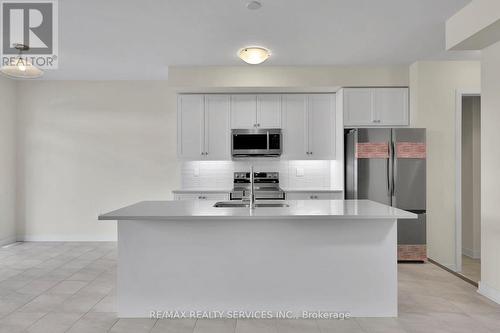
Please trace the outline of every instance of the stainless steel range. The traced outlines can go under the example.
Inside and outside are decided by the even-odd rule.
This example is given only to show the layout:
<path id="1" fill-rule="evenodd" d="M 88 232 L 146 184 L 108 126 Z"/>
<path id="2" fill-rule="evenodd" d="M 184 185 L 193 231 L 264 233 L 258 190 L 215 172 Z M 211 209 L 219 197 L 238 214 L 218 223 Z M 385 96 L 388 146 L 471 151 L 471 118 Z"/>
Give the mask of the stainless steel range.
<path id="1" fill-rule="evenodd" d="M 285 193 L 279 187 L 279 172 L 254 172 L 254 195 L 256 200 L 285 200 Z M 231 193 L 231 200 L 242 200 L 250 198 L 251 186 L 251 181 L 250 172 L 234 172 L 234 187 Z"/>

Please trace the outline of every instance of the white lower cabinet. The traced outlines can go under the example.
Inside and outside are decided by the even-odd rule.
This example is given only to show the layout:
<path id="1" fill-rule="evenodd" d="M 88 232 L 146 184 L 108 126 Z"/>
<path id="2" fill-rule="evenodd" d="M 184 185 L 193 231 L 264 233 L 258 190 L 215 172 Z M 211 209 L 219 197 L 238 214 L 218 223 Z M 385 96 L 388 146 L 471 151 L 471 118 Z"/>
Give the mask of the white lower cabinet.
<path id="1" fill-rule="evenodd" d="M 287 200 L 341 200 L 345 197 L 343 197 L 343 192 L 338 191 L 340 192 L 286 192 L 286 196 L 285 194 Z"/>
<path id="2" fill-rule="evenodd" d="M 195 192 L 197 193 L 192 192 L 190 193 L 175 193 L 174 196 L 174 200 L 215 200 L 222 201 L 229 200 L 229 193 L 217 193 Z"/>

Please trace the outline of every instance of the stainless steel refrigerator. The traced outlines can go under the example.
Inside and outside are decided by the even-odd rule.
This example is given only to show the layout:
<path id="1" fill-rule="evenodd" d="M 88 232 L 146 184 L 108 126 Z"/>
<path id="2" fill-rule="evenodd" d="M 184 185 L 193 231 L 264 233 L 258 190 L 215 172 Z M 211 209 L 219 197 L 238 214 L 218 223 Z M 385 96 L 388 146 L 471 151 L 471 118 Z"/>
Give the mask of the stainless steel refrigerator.
<path id="1" fill-rule="evenodd" d="M 345 187 L 346 199 L 368 199 L 409 211 L 419 215 L 417 220 L 398 220 L 398 261 L 423 261 L 427 260 L 426 249 L 426 134 L 425 129 L 407 128 L 357 128 L 359 129 L 345 129 Z"/>

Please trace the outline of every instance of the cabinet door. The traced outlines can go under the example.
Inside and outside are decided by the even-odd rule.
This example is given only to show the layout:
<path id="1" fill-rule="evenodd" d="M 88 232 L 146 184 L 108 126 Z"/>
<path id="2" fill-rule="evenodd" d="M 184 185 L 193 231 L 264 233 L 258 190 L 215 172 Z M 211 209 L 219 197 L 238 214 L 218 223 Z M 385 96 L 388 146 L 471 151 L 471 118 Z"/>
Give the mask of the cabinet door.
<path id="1" fill-rule="evenodd" d="M 257 105 L 257 99 L 256 95 L 231 95 L 231 129 L 248 129 L 255 128 L 256 121 Z"/>
<path id="2" fill-rule="evenodd" d="M 345 88 L 343 97 L 344 101 L 344 126 L 373 125 L 374 121 L 372 103 L 372 89 L 368 88 Z"/>
<path id="3" fill-rule="evenodd" d="M 307 95 L 297 94 L 291 94 L 287 95 L 283 95 L 283 111 L 283 155 L 288 159 L 304 159 L 308 158 L 307 149 L 308 145 L 307 130 Z"/>
<path id="4" fill-rule="evenodd" d="M 336 132 L 335 115 L 335 96 L 331 94 L 312 94 L 308 96 L 308 144 L 309 158 L 317 160 L 326 160 L 335 159 L 335 136 Z"/>
<path id="5" fill-rule="evenodd" d="M 373 101 L 374 117 L 377 124 L 382 125 L 408 125 L 408 88 L 373 88 Z"/>
<path id="6" fill-rule="evenodd" d="M 205 95 L 205 159 L 214 160 L 231 160 L 230 149 L 230 129 L 229 122 L 230 116 L 229 112 L 230 108 L 230 99 L 228 95 Z"/>
<path id="7" fill-rule="evenodd" d="M 281 106 L 281 95 L 274 95 L 269 94 L 265 95 L 257 95 L 257 128 L 281 128 L 281 121 L 282 117 Z"/>
<path id="8" fill-rule="evenodd" d="M 187 159 L 199 159 L 203 157 L 204 147 L 204 95 L 179 95 L 178 100 L 178 153 L 179 157 Z"/>

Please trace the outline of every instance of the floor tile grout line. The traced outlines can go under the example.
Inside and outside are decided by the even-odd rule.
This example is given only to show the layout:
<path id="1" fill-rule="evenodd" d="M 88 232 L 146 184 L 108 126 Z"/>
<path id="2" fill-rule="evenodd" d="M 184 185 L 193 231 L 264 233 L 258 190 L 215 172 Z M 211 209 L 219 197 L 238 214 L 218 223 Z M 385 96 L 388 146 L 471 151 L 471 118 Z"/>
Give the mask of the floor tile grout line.
<path id="1" fill-rule="evenodd" d="M 95 303 L 94 306 L 80 316 L 65 332 L 67 332 L 72 327 L 87 314 L 91 311 L 93 307 L 100 302 L 106 297 L 110 294 L 110 293 L 106 294 Z M 27 329 L 28 329 L 34 325 L 40 320 L 46 316 L 50 313 L 57 313 L 53 311 L 50 311 L 30 325 Z M 37 297 L 43 294 L 44 292 L 41 293 L 41 294 L 34 297 L 29 301 L 15 310 L 11 312 L 11 313 L 24 306 L 30 302 Z M 97 279 L 101 274 L 97 276 L 92 280 L 90 281 L 87 283 L 89 284 L 97 280 Z M 69 280 L 66 279 L 59 282 L 66 281 L 75 281 L 73 280 Z M 106 255 L 108 254 L 106 254 L 102 256 L 94 260 L 94 261 L 99 259 Z M 78 291 L 69 296 L 70 297 L 77 293 L 78 293 Z M 77 256 L 73 260 L 80 257 L 81 256 Z M 84 252 L 86 253 L 90 251 L 92 251 L 91 250 Z M 61 265 L 57 267 L 61 267 L 63 265 Z M 54 270 L 57 269 L 56 267 Z M 84 266 L 85 267 L 89 265 Z M 118 321 L 118 320 L 119 319 L 115 320 Z"/>

